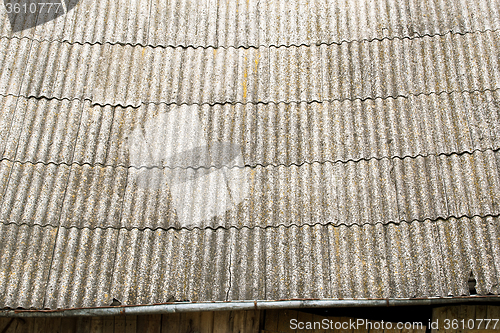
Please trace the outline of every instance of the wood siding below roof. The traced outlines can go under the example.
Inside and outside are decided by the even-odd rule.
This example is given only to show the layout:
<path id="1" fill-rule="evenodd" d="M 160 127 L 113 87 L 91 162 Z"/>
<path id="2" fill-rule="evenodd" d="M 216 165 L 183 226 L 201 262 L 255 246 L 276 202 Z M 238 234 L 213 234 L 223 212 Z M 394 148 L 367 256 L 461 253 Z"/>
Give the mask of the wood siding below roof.
<path id="1" fill-rule="evenodd" d="M 219 332 L 260 333 L 308 332 L 312 333 L 343 332 L 367 332 L 422 333 L 426 332 L 426 327 L 410 329 L 387 329 L 387 320 L 385 329 L 375 329 L 383 321 L 369 320 L 373 329 L 311 329 L 292 329 L 290 324 L 293 319 L 303 323 L 312 322 L 321 322 L 326 319 L 332 323 L 354 321 L 358 318 L 340 317 L 326 317 L 310 313 L 292 310 L 258 310 L 254 311 L 191 312 L 159 315 L 101 317 L 30 318 L 0 318 L 0 333 L 74 333 L 167 333 L 215 333 Z M 431 323 L 439 323 L 431 328 L 432 333 L 443 332 L 479 332 L 483 333 L 500 331 L 500 323 L 494 319 L 500 319 L 500 306 L 472 305 L 454 306 L 433 308 Z M 465 325 L 472 319 L 476 325 L 481 321 L 481 328 L 474 330 L 460 327 L 463 318 Z M 446 322 L 451 324 L 454 319 L 458 327 L 446 329 Z M 492 319 L 486 328 L 487 319 Z"/>
<path id="2" fill-rule="evenodd" d="M 351 329 L 343 330 L 316 329 L 311 330 L 291 328 L 291 320 L 304 323 L 309 322 L 321 323 L 325 319 L 329 322 L 355 322 L 357 318 L 339 317 L 326 317 L 309 313 L 292 310 L 260 310 L 255 311 L 192 312 L 158 315 L 99 317 L 33 318 L 0 318 L 0 333 L 7 333 L 88 333 L 220 333 L 227 333 L 231 332 L 248 333 L 321 332 L 368 332 L 368 330 L 355 330 Z M 370 332 L 425 333 L 426 327 L 421 329 L 409 330 L 370 330 Z M 381 321 L 370 321 L 375 325 Z"/>

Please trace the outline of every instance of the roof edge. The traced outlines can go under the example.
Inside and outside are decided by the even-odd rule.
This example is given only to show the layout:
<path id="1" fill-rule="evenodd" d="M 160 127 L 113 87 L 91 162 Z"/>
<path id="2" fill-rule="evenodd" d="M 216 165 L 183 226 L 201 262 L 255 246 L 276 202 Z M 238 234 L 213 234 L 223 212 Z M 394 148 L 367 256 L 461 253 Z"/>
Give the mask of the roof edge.
<path id="1" fill-rule="evenodd" d="M 281 309 L 324 308 L 367 307 L 423 306 L 446 305 L 464 303 L 491 302 L 496 303 L 500 303 L 500 296 L 494 295 L 489 296 L 472 296 L 441 298 L 397 299 L 331 299 L 289 300 L 267 301 L 263 300 L 247 301 L 212 302 L 194 302 L 172 303 L 148 305 L 103 307 L 95 308 L 83 308 L 52 310 L 0 310 L 0 317 L 54 317 L 95 316 L 140 315 L 161 314 L 187 312 L 216 311 L 253 310 Z"/>

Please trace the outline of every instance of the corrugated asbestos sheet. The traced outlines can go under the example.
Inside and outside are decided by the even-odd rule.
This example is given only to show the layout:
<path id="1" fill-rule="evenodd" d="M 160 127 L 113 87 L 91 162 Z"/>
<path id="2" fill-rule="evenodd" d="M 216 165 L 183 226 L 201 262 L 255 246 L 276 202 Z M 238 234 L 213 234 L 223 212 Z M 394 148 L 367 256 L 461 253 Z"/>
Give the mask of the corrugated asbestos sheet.
<path id="1" fill-rule="evenodd" d="M 232 1 L 82 0 L 66 14 L 45 23 L 17 32 L 13 33 L 4 6 L 0 9 L 0 308 L 53 309 L 110 305 L 114 298 L 126 305 L 187 301 L 268 300 L 307 298 L 403 298 L 469 295 L 467 280 L 472 271 L 479 295 L 500 295 L 500 6 L 495 0 L 396 0 Z"/>

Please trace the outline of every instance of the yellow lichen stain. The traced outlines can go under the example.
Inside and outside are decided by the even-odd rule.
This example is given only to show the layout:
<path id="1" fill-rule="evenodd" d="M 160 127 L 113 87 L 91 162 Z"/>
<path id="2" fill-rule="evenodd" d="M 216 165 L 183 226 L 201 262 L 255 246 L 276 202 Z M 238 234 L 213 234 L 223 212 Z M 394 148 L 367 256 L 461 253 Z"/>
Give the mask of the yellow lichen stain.
<path id="1" fill-rule="evenodd" d="M 258 65 L 261 57 L 260 53 L 259 53 L 255 60 L 255 67 L 254 71 L 257 75 Z"/>
<path id="2" fill-rule="evenodd" d="M 242 83 L 243 89 L 243 97 L 246 101 L 247 93 L 247 88 L 248 70 L 246 66 L 245 65 L 244 74 L 244 79 Z M 247 62 L 247 58 L 245 55 L 245 63 Z"/>

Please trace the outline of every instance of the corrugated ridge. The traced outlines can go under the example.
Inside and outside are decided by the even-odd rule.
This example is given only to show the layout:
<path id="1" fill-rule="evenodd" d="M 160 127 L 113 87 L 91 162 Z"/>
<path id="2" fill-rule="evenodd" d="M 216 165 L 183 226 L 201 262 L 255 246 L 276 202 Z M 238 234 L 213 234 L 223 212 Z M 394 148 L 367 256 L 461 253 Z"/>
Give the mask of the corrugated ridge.
<path id="1" fill-rule="evenodd" d="M 27 39 L 16 39 L 0 38 L 0 94 L 5 95 L 19 95 L 25 71 L 30 55 L 31 46 L 33 42 Z"/>
<path id="2" fill-rule="evenodd" d="M 351 2 L 318 0 L 306 2 L 298 0 L 290 1 L 281 0 L 264 2 L 253 0 L 224 2 L 212 5 L 212 0 L 193 8 L 185 1 L 176 1 L 166 5 L 159 1 L 153 1 L 148 43 L 152 45 L 187 46 L 241 47 L 309 45 L 359 40 L 372 40 L 386 38 L 401 38 L 451 32 L 467 32 L 473 29 L 496 29 L 500 27 L 498 5 L 493 1 L 458 1 L 448 2 L 440 0 L 432 1 L 405 1 L 379 0 L 374 2 L 360 1 Z"/>
<path id="3" fill-rule="evenodd" d="M 226 230 L 162 231 L 146 231 L 140 232 L 136 230 L 127 231 L 121 230 L 119 235 L 116 260 L 113 277 L 112 295 L 124 304 L 145 304 L 162 303 L 170 301 L 180 301 L 225 300 L 227 291 L 229 287 L 229 259 L 232 245 L 229 234 Z"/>
<path id="4" fill-rule="evenodd" d="M 211 230 L 215 231 L 220 229 L 225 230 L 242 230 L 246 229 L 250 230 L 257 229 L 265 230 L 265 229 L 282 227 L 286 228 L 307 226 L 311 227 L 320 226 L 332 226 L 337 227 L 344 226 L 348 228 L 355 227 L 362 227 L 365 225 L 374 225 L 372 226 L 380 225 L 384 226 L 389 225 L 399 225 L 403 223 L 411 223 L 429 221 L 433 221 L 433 222 L 444 219 L 440 217 L 436 219 L 429 219 L 408 221 L 402 220 L 400 221 L 380 222 L 369 224 L 347 224 L 330 222 L 326 223 L 321 223 L 321 222 L 309 224 L 303 224 L 301 225 L 294 223 L 281 224 L 264 226 L 244 226 L 240 227 L 236 226 L 222 227 L 224 226 L 210 227 L 175 228 L 173 227 L 168 228 L 160 227 L 153 228 L 151 227 L 121 227 L 105 226 L 87 227 L 71 226 L 65 228 L 86 229 L 92 230 L 97 229 L 105 230 L 110 229 L 121 231 L 119 230 L 126 230 L 128 231 L 135 230 L 146 231 L 144 230 L 155 231 L 180 231 L 185 230 L 189 231 L 200 230 Z M 32 225 L 42 227 L 59 227 L 48 224 L 29 223 L 23 222 L 19 223 L 7 221 L 0 221 L 3 225 L 14 225 L 21 226 L 26 225 L 30 226 Z M 476 218 L 496 218 L 500 217 L 500 214 L 496 215 L 456 216 L 451 215 L 445 219 L 460 219 L 467 218 L 471 219 Z"/>
<path id="5" fill-rule="evenodd" d="M 65 195 L 65 191 L 68 184 L 69 167 L 64 165 L 59 166 L 53 165 L 46 166 L 42 164 L 37 165 L 14 163 L 8 163 L 12 166 L 9 175 L 8 183 L 4 186 L 5 189 L 1 197 L 1 204 L 0 221 L 14 221 L 18 223 L 58 226 L 61 213 L 61 208 Z"/>
<path id="6" fill-rule="evenodd" d="M 386 159 L 343 163 L 307 164 L 300 167 L 265 167 L 234 169 L 186 170 L 152 169 L 128 170 L 122 167 L 108 167 L 74 166 L 36 165 L 13 163 L 4 161 L 2 209 L 2 220 L 6 222 L 60 225 L 68 227 L 166 229 L 211 229 L 237 227 L 328 224 L 343 225 L 387 224 L 408 221 L 468 216 L 497 216 L 500 212 L 500 197 L 499 152 L 486 151 L 438 157 L 433 156 L 390 160 Z"/>
<path id="7" fill-rule="evenodd" d="M 146 104 L 136 108 L 91 106 L 89 101 L 83 102 L 41 98 L 7 97 L 1 98 L 7 102 L 4 113 L 5 121 L 0 123 L 7 129 L 3 141 L 4 150 L 3 159 L 24 163 L 65 165 L 120 166 L 127 168 L 168 168 L 195 169 L 217 167 L 221 163 L 227 167 L 286 166 L 331 162 L 364 161 L 424 156 L 437 156 L 500 149 L 500 90 L 491 92 L 457 93 L 382 100 L 377 100 L 267 105 L 243 105 L 187 106 Z M 190 150 L 179 131 L 188 125 L 199 142 L 199 149 L 205 149 L 213 155 L 213 159 L 200 157 L 196 151 Z M 229 148 L 241 155 L 241 160 L 231 164 L 224 155 Z M 146 157 L 148 151 L 156 157 Z"/>
<path id="8" fill-rule="evenodd" d="M 71 101 L 65 100 L 61 101 L 54 99 L 50 100 L 44 99 L 26 99 L 21 97 L 17 111 L 24 114 L 22 125 L 17 125 L 18 133 L 10 133 L 14 138 L 18 138 L 15 160 L 22 162 L 30 162 L 34 163 L 39 162 L 59 164 L 64 163 L 68 164 L 72 162 L 75 148 L 75 142 L 79 136 L 79 127 L 81 120 L 82 106 L 80 101 Z M 22 119 L 19 115 L 18 119 Z"/>
<path id="9" fill-rule="evenodd" d="M 30 226 L 24 225 L 19 226 L 14 224 L 6 225 L 0 222 L 0 242 L 2 249 L 0 256 L 0 298 L 1 308 L 12 308 L 39 309 L 43 308 L 43 303 L 53 250 L 55 243 L 57 228 L 51 227 Z"/>
<path id="10" fill-rule="evenodd" d="M 102 224 L 115 226 L 119 224 L 125 188 L 127 180 L 127 170 L 119 167 L 115 168 L 111 167 L 102 168 L 96 167 L 72 165 L 66 190 L 65 200 L 62 204 L 62 209 L 60 213 L 60 225 L 68 227 L 72 226 L 89 227 L 94 227 Z"/>
<path id="11" fill-rule="evenodd" d="M 108 0 L 104 1 L 90 0 L 72 0 L 71 3 L 76 3 L 76 6 L 63 15 L 53 20 L 41 24 L 42 17 L 38 17 L 38 26 L 27 30 L 33 38 L 40 40 L 98 43 L 108 42 L 111 43 L 125 43 L 135 45 L 147 45 L 148 24 L 150 13 L 150 0 L 133 1 L 129 0 Z M 15 33 L 14 36 L 27 33 Z"/>
<path id="12" fill-rule="evenodd" d="M 16 110 L 18 101 L 18 97 L 14 96 L 0 96 L 0 155 L 2 159 L 5 158 L 14 157 L 14 155 L 10 155 L 5 152 L 10 150 L 9 143 L 13 136 L 10 132 L 12 127 L 13 121 L 15 119 L 14 115 Z"/>
<path id="13" fill-rule="evenodd" d="M 441 34 L 426 34 L 411 36 L 400 37 L 398 36 L 388 36 L 379 38 L 343 41 L 337 42 L 320 42 L 315 44 L 281 45 L 269 45 L 247 46 L 220 46 L 208 45 L 210 46 L 192 45 L 187 46 L 181 45 L 174 46 L 172 45 L 158 45 L 135 43 L 111 42 L 107 41 L 101 42 L 77 41 L 45 39 L 36 38 L 31 36 L 0 36 L 0 38 L 12 39 L 16 39 L 20 40 L 25 39 L 33 42 L 37 42 L 41 43 L 46 42 L 63 42 L 72 45 L 87 45 L 91 46 L 98 45 L 141 47 L 148 47 L 154 49 L 177 49 L 221 49 L 225 50 L 230 49 L 248 49 L 271 48 L 291 48 L 317 46 L 330 46 L 346 44 L 372 42 L 376 41 L 381 42 L 385 40 L 409 40 L 418 39 L 426 37 L 432 38 L 437 37 L 443 37 L 450 34 L 463 36 L 469 34 L 495 32 L 500 29 L 483 29 L 481 30 L 473 30 L 461 32 L 453 31 L 448 31 Z"/>
<path id="14" fill-rule="evenodd" d="M 211 0 L 195 3 L 184 1 L 163 2 L 143 0 L 139 3 L 127 0 L 113 1 L 92 1 L 78 1 L 77 6 L 66 14 L 44 24 L 16 33 L 11 32 L 6 14 L 2 13 L 1 37 L 27 36 L 42 40 L 87 43 L 113 43 L 122 44 L 185 47 L 254 47 L 315 45 L 391 38 L 411 38 L 417 36 L 444 34 L 449 32 L 464 33 L 480 30 L 494 30 L 500 28 L 499 6 L 494 0 L 456 1 L 433 0 L 424 2 L 413 0 L 409 1 L 377 0 L 374 4 L 363 1 L 348 2 L 319 0 L 307 3 L 300 0 L 288 1 L 281 0 L 262 2 L 256 0 L 215 3 Z"/>
<path id="15" fill-rule="evenodd" d="M 192 104 L 325 101 L 383 98 L 458 91 L 494 90 L 500 88 L 498 58 L 499 32 L 483 33 L 416 39 L 411 41 L 399 40 L 316 47 L 241 49 L 153 49 L 148 47 L 71 45 L 64 43 L 34 42 L 33 55 L 30 59 L 25 80 L 21 92 L 22 96 L 91 99 L 93 104 L 106 105 L 139 106 L 142 102 Z M 70 55 L 72 62 L 65 59 Z M 108 86 L 106 82 L 116 82 Z"/>
<path id="16" fill-rule="evenodd" d="M 135 230 L 125 233 L 119 247 L 115 270 L 114 297 L 128 305 L 159 303 L 177 300 L 201 301 L 206 300 L 229 300 L 311 298 L 397 298 L 462 296 L 469 294 L 467 282 L 471 269 L 475 273 L 478 294 L 498 293 L 499 269 L 499 257 L 489 255 L 499 248 L 498 235 L 498 218 L 451 219 L 445 220 L 415 222 L 398 225 L 356 226 L 349 228 L 345 226 L 314 226 L 219 230 L 218 238 L 226 241 L 227 245 L 222 244 L 216 250 L 206 246 L 207 242 L 202 239 L 202 233 L 187 234 L 175 231 L 141 233 Z M 212 294 L 204 300 L 204 292 L 191 294 L 182 292 L 195 284 L 200 292 L 210 278 L 206 274 L 204 262 L 213 251 L 212 262 L 224 262 L 231 275 L 228 299 L 219 287 L 228 284 L 228 272 L 218 280 L 217 294 Z M 175 244 L 189 244 L 188 258 L 184 258 L 184 245 L 177 252 Z M 174 269 L 185 260 L 190 263 L 181 272 Z M 176 285 L 178 280 L 187 281 L 181 286 Z M 136 244 L 152 244 L 144 247 Z M 162 247 L 154 244 L 167 244 Z"/>
<path id="17" fill-rule="evenodd" d="M 1 285 L 10 289 L 2 303 L 9 308 L 66 308 L 106 306 L 115 298 L 126 305 L 162 303 L 176 301 L 214 301 L 260 299 L 274 300 L 296 298 L 386 298 L 443 297 L 468 295 L 468 277 L 472 270 L 477 281 L 476 288 L 479 295 L 498 294 L 500 258 L 497 251 L 500 247 L 498 239 L 499 217 L 474 217 L 384 225 L 344 226 L 282 226 L 264 229 L 198 230 L 95 230 L 61 227 L 56 238 L 56 229 L 51 227 L 0 225 L 5 246 L 0 259 L 10 274 L 1 276 L 5 281 Z M 34 293 L 41 296 L 36 298 L 26 297 Z M 44 301 L 43 306 L 32 300 Z"/>
<path id="18" fill-rule="evenodd" d="M 109 305 L 113 298 L 110 294 L 110 289 L 116 249 L 118 231 L 111 229 L 81 229 L 60 227 L 58 232 L 52 261 L 46 285 L 43 308 L 53 309 L 62 308 L 74 308 L 104 306 Z"/>

